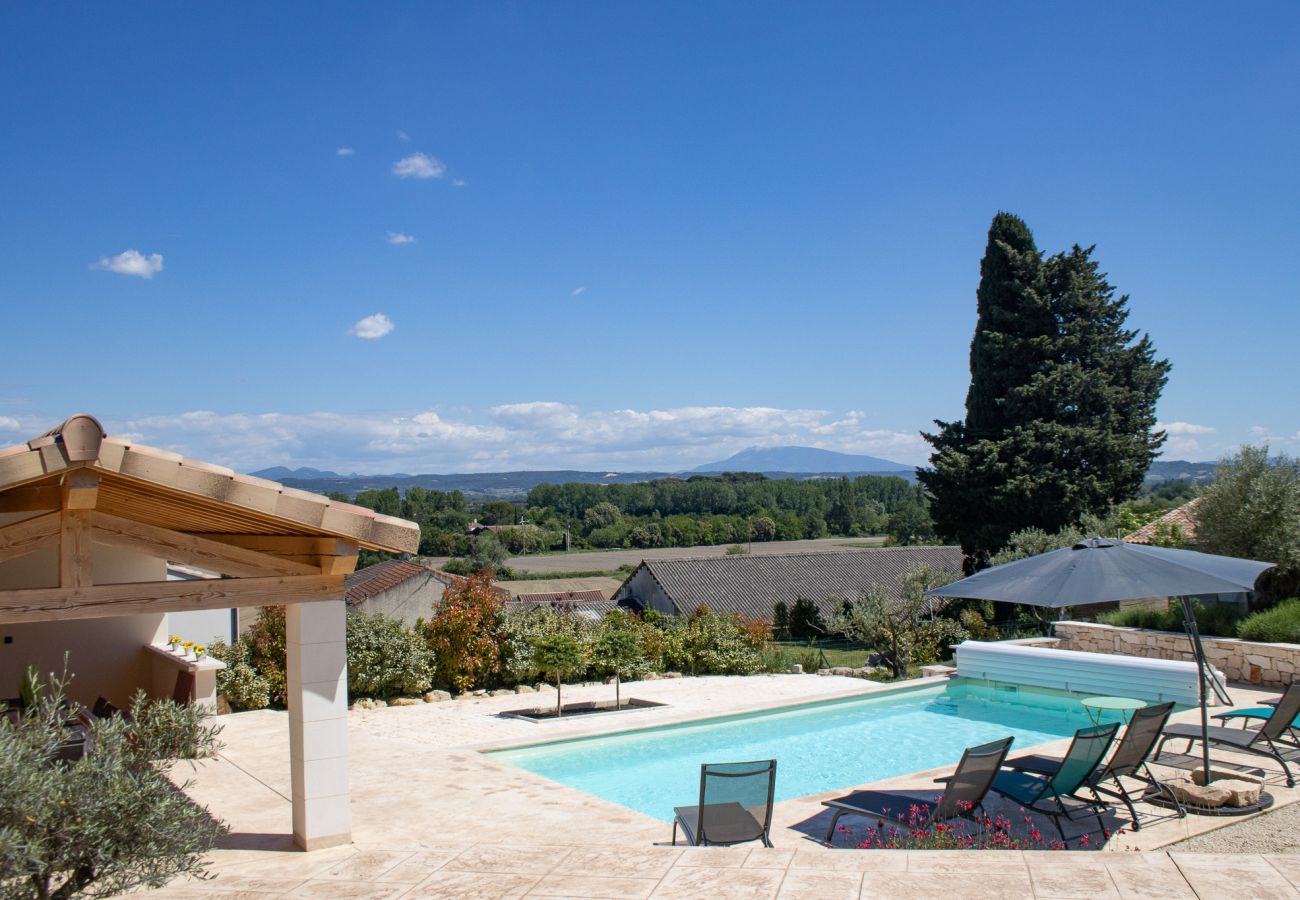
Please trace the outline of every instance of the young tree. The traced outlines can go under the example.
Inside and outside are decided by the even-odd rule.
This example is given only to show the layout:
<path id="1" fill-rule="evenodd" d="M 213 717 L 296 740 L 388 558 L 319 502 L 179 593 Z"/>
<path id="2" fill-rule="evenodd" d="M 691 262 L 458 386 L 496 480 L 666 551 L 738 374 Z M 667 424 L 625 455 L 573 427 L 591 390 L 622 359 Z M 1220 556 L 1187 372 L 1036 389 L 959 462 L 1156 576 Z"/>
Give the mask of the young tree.
<path id="1" fill-rule="evenodd" d="M 1282 454 L 1270 461 L 1268 447 L 1242 447 L 1237 455 L 1220 461 L 1214 481 L 1205 489 L 1202 499 L 1195 507 L 1197 548 L 1208 552 L 1278 563 L 1277 568 L 1262 575 L 1260 585 L 1277 597 L 1296 596 L 1300 591 L 1300 460 Z"/>
<path id="2" fill-rule="evenodd" d="M 789 640 L 791 636 L 790 631 L 790 612 L 786 603 L 780 599 L 774 602 L 773 612 L 772 627 L 773 639 L 778 640 Z"/>
<path id="3" fill-rule="evenodd" d="M 899 582 L 901 596 L 896 598 L 875 584 L 849 609 L 835 613 L 827 620 L 827 629 L 871 646 L 881 653 L 895 677 L 905 677 L 917 648 L 928 642 L 938 644 L 941 638 L 958 635 L 958 628 L 940 628 L 934 615 L 933 601 L 923 595 L 926 590 L 950 583 L 960 577 L 955 573 L 937 571 L 923 565 L 900 577 Z"/>
<path id="4" fill-rule="evenodd" d="M 646 666 L 641 653 L 641 641 L 633 623 L 628 620 L 628 614 L 621 611 L 613 611 L 604 619 L 592 649 L 593 663 L 599 672 L 614 675 L 616 688 L 616 709 L 621 708 L 621 678 L 633 677 Z"/>
<path id="5" fill-rule="evenodd" d="M 14 723 L 0 724 L 0 895 L 17 900 L 64 900 L 79 896 L 115 896 L 146 887 L 161 887 L 178 876 L 204 874 L 204 855 L 228 829 L 185 795 L 186 782 L 177 786 L 167 776 L 180 760 L 213 754 L 219 727 L 208 723 L 201 709 L 146 699 L 142 691 L 132 702 L 132 721 L 116 716 L 95 720 L 89 727 L 81 757 L 68 753 L 66 708 L 62 682 L 55 680 Z"/>
<path id="6" fill-rule="evenodd" d="M 788 629 L 791 638 L 798 639 L 813 639 L 823 636 L 826 632 L 826 627 L 817 605 L 813 601 L 799 596 L 790 612 Z"/>
<path id="7" fill-rule="evenodd" d="M 931 469 L 918 474 L 932 496 L 931 511 L 939 535 L 960 541 L 970 569 L 982 567 L 1012 533 L 1035 526 L 1051 533 L 1135 495 L 1150 463 L 1165 440 L 1163 432 L 1155 431 L 1155 405 L 1169 372 L 1169 362 L 1157 359 L 1149 338 L 1126 328 L 1128 297 L 1116 295 L 1088 249 L 1078 247 L 1044 260 L 1023 220 L 1000 212 L 990 227 L 977 298 L 977 324 L 971 347 L 971 380 L 963 422 L 937 422 L 938 432 L 922 435 L 932 444 Z"/>
<path id="8" fill-rule="evenodd" d="M 567 634 L 559 633 L 537 638 L 534 642 L 534 662 L 540 671 L 554 677 L 557 690 L 556 717 L 562 717 L 562 703 L 561 694 L 563 678 L 582 667 L 585 663 L 582 645 L 573 637 Z"/>

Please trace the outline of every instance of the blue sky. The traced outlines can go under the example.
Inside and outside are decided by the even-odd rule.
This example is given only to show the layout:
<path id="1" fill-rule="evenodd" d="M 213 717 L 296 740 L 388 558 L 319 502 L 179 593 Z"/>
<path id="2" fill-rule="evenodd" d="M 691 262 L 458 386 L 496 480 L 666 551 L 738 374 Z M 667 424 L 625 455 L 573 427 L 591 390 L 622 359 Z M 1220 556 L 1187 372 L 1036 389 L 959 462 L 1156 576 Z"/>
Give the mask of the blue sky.
<path id="1" fill-rule="evenodd" d="M 1174 370 L 1158 411 L 1172 432 L 1167 457 L 1211 459 L 1246 441 L 1300 452 L 1295 352 L 1300 316 L 1300 7 L 1293 3 L 1141 5 L 977 4 L 539 3 L 3 5 L 0 13 L 0 284 L 8 335 L 0 380 L 0 444 L 25 439 L 78 410 L 96 413 L 111 431 L 246 470 L 278 463 L 363 471 L 458 471 L 534 467 L 678 469 L 755 445 L 801 443 L 919 463 L 926 457 L 917 430 L 962 413 L 979 261 L 989 220 L 999 208 L 1023 215 L 1046 250 L 1096 242 L 1098 258 Z"/>

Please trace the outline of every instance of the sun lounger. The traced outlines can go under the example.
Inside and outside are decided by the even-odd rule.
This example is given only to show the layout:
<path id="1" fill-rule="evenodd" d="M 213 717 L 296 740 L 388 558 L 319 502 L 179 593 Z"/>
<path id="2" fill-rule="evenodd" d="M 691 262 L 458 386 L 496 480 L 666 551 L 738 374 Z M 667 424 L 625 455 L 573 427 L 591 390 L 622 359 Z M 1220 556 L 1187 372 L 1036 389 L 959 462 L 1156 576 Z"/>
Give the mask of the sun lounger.
<path id="1" fill-rule="evenodd" d="M 1270 758 L 1280 764 L 1289 788 L 1297 784 L 1283 754 L 1284 750 L 1300 750 L 1300 746 L 1285 738 L 1300 712 L 1300 683 L 1292 683 L 1264 722 L 1256 729 L 1237 729 L 1221 726 L 1211 726 L 1208 730 L 1209 745 L 1237 752 Z M 1188 741 L 1188 752 L 1194 743 L 1204 740 L 1201 726 L 1192 724 L 1176 724 L 1165 728 L 1156 756 L 1157 761 L 1168 739 L 1184 739 Z"/>
<path id="2" fill-rule="evenodd" d="M 1069 748 L 1054 772 L 1041 774 L 1015 769 L 1000 772 L 993 781 L 992 790 L 1030 809 L 1051 816 L 1064 842 L 1065 836 L 1061 821 L 1062 817 L 1074 820 L 1064 800 L 1068 798 L 1084 803 L 1084 812 L 1090 811 L 1097 816 L 1099 827 L 1104 827 L 1100 814 L 1106 805 L 1098 796 L 1091 799 L 1078 796 L 1077 792 L 1088 783 L 1112 743 L 1119 728 L 1118 723 L 1081 729 L 1077 731 Z M 1051 801 L 1053 805 L 1046 808 L 1038 805 L 1041 801 Z"/>
<path id="3" fill-rule="evenodd" d="M 1085 783 L 1097 795 L 1103 794 L 1123 801 L 1131 816 L 1135 832 L 1141 827 L 1132 798 L 1121 779 L 1135 780 L 1164 795 L 1172 802 L 1181 817 L 1185 815 L 1185 811 L 1172 791 L 1156 778 L 1149 768 L 1148 761 L 1175 706 L 1173 702 L 1144 707 L 1135 712 L 1109 761 L 1095 769 Z M 1005 766 L 1014 770 L 1052 776 L 1059 772 L 1062 761 L 1055 758 L 1034 755 L 1009 761 Z"/>
<path id="4" fill-rule="evenodd" d="M 982 802 L 1013 741 L 1012 736 L 997 741 L 966 749 L 953 774 L 935 781 L 947 785 L 937 801 L 899 792 L 875 791 L 858 791 L 833 800 L 823 801 L 823 805 L 834 811 L 825 839 L 829 844 L 842 815 L 872 817 L 883 820 L 896 820 L 900 815 L 907 819 L 912 806 L 928 808 L 927 821 L 937 822 L 958 817 L 968 817 L 982 807 Z"/>

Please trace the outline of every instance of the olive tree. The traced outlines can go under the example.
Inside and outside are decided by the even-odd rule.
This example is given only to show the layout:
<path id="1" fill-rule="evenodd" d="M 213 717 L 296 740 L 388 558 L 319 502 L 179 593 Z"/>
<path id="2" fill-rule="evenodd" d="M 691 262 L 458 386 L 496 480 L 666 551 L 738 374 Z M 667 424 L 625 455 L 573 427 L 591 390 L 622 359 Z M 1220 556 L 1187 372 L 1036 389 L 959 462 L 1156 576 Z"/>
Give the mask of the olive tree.
<path id="1" fill-rule="evenodd" d="M 200 709 L 135 695 L 130 719 L 120 716 L 96 719 L 86 726 L 84 744 L 73 741 L 63 681 L 55 678 L 38 699 L 10 724 L 0 724 L 0 897 L 46 900 L 113 896 L 146 887 L 161 887 L 177 876 L 204 874 L 204 855 L 227 828 L 184 794 L 189 782 L 175 785 L 167 776 L 178 760 L 212 755 L 218 730 Z"/>

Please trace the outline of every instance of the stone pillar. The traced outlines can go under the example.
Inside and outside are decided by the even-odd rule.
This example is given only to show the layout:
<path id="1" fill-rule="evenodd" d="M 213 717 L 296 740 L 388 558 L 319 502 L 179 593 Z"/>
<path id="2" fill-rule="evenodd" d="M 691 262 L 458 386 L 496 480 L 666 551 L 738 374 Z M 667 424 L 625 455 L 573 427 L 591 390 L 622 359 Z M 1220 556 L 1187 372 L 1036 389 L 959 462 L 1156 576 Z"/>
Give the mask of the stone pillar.
<path id="1" fill-rule="evenodd" d="M 292 786 L 293 831 L 295 844 L 309 851 L 351 842 L 351 823 L 347 750 L 347 724 L 346 617 L 344 600 L 290 604 L 286 608 L 287 669 L 287 702 L 289 715 Z"/>

